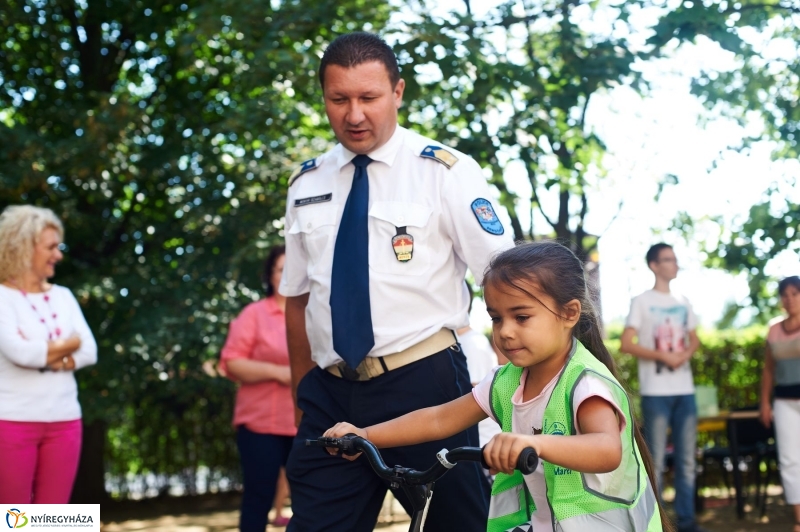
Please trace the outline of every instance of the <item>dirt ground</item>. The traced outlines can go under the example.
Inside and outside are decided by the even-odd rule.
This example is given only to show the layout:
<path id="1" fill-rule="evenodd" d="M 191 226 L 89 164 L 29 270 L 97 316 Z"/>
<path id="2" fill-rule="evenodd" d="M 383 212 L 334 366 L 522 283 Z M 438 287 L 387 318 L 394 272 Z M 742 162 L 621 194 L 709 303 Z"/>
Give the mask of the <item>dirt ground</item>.
<path id="1" fill-rule="evenodd" d="M 137 501 L 112 502 L 101 506 L 102 532 L 237 532 L 239 494 L 225 494 Z M 770 489 L 765 519 L 759 519 L 760 511 L 748 505 L 745 519 L 737 520 L 734 501 L 720 495 L 704 498 L 705 508 L 698 516 L 698 521 L 711 532 L 791 532 L 793 521 L 791 508 L 786 506 L 780 494 L 780 488 Z M 387 500 L 376 528 L 380 532 L 405 532 L 408 528 L 408 518 L 398 503 Z M 270 525 L 267 530 L 271 532 L 285 529 Z"/>

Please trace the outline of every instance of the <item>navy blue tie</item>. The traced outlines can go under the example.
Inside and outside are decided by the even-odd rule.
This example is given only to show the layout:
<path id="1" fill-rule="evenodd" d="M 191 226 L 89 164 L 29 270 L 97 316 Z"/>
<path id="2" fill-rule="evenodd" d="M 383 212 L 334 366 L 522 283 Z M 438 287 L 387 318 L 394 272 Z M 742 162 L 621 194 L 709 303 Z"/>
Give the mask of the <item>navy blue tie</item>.
<path id="1" fill-rule="evenodd" d="M 367 167 L 373 161 L 367 155 L 357 155 L 352 161 L 356 167 L 351 188 L 344 209 L 335 244 L 331 280 L 331 294 L 330 301 L 332 320 L 332 336 L 334 349 L 350 368 L 356 368 L 369 352 L 375 344 L 372 325 L 369 286 L 368 243 L 369 239 L 368 226 L 369 187 Z"/>

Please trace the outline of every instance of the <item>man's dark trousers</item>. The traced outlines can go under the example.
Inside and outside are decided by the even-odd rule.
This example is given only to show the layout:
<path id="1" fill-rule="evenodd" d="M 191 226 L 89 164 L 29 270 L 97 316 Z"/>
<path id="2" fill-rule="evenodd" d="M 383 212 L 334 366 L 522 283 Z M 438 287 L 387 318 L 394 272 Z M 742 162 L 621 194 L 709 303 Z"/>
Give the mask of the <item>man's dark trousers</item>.
<path id="1" fill-rule="evenodd" d="M 297 393 L 298 406 L 304 413 L 287 465 L 287 475 L 290 483 L 293 515 L 288 532 L 373 532 L 388 486 L 376 475 L 363 456 L 354 461 L 328 455 L 318 447 L 305 447 L 305 440 L 319 437 L 326 430 L 342 420 L 363 428 L 418 409 L 445 403 L 472 391 L 464 354 L 455 346 L 367 381 L 347 381 L 318 368 L 313 369 L 300 382 Z M 436 483 L 425 527 L 426 532 L 483 532 L 486 528 L 490 488 L 478 463 L 464 462 L 457 465 Z M 412 446 L 380 450 L 386 463 L 423 470 L 435 464 L 437 452 L 444 448 L 479 445 L 477 427 L 473 427 L 448 439 Z M 409 512 L 411 507 L 401 490 L 393 490 L 394 495 Z"/>

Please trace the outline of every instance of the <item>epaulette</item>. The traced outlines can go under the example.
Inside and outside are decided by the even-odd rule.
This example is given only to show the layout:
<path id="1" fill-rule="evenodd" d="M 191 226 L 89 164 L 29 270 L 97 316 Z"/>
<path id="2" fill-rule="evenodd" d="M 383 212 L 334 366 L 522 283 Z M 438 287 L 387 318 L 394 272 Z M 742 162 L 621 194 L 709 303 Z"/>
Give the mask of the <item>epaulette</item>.
<path id="1" fill-rule="evenodd" d="M 449 169 L 458 161 L 458 158 L 450 152 L 440 146 L 431 145 L 424 148 L 420 155 L 422 157 L 433 159 L 444 165 Z"/>
<path id="2" fill-rule="evenodd" d="M 317 162 L 317 158 L 313 158 L 304 162 L 298 167 L 294 170 L 289 179 L 288 187 L 291 187 L 294 182 L 301 176 L 305 173 L 312 170 L 318 168 Z"/>

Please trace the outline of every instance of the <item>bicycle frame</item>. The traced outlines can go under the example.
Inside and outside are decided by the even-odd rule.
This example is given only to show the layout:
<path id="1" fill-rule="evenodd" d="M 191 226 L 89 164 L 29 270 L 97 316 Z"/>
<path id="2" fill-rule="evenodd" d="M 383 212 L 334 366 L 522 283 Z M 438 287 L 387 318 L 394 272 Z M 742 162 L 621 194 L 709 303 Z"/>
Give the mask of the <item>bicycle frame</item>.
<path id="1" fill-rule="evenodd" d="M 362 452 L 377 475 L 388 482 L 392 489 L 401 488 L 408 498 L 413 510 L 409 532 L 422 532 L 433 493 L 434 483 L 460 461 L 480 461 L 484 467 L 488 468 L 483 457 L 483 449 L 475 447 L 460 447 L 452 450 L 442 449 L 436 456 L 438 461 L 425 471 L 420 471 L 399 466 L 388 467 L 383 460 L 377 448 L 368 440 L 353 434 L 349 434 L 342 438 L 321 438 L 313 440 L 306 440 L 306 445 L 340 449 L 348 457 Z M 538 457 L 532 448 L 526 448 L 519 456 L 517 467 L 524 475 L 534 471 L 538 465 Z"/>

